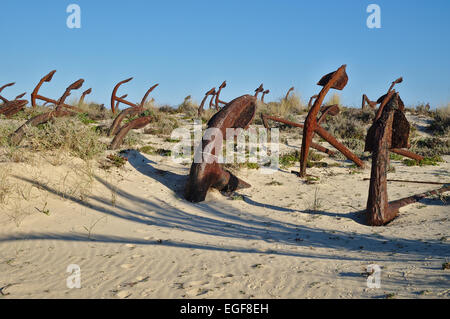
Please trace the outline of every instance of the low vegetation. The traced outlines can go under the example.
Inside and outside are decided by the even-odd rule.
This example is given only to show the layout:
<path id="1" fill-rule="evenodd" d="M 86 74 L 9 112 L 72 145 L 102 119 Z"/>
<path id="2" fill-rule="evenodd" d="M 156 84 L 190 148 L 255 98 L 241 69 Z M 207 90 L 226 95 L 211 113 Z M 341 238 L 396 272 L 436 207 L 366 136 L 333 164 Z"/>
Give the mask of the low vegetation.
<path id="1" fill-rule="evenodd" d="M 438 135 L 450 137 L 450 105 L 449 103 L 446 107 L 440 108 L 431 113 L 432 119 L 431 123 L 430 123 L 428 128 L 431 133 Z"/>

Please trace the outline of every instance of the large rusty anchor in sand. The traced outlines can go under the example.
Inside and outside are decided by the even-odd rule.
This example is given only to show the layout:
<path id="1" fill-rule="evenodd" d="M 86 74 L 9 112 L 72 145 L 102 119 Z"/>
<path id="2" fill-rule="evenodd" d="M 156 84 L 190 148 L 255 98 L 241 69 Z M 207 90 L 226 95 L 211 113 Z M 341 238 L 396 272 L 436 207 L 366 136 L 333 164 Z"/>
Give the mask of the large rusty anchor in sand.
<path id="1" fill-rule="evenodd" d="M 17 96 L 16 96 L 14 100 L 9 100 L 4 97 L 0 95 L 0 100 L 2 100 L 4 104 L 0 107 L 0 115 L 2 114 L 8 118 L 9 118 L 16 114 L 25 108 L 29 101 L 21 99 L 27 93 L 23 93 Z M 9 83 L 0 87 L 0 93 L 7 87 L 13 86 L 16 83 Z"/>
<path id="2" fill-rule="evenodd" d="M 55 105 L 55 109 L 49 112 L 43 113 L 36 116 L 27 121 L 27 122 L 16 130 L 11 136 L 11 143 L 14 145 L 19 145 L 23 138 L 25 134 L 27 127 L 32 126 L 37 126 L 48 122 L 52 120 L 57 117 L 72 116 L 77 114 L 71 110 L 77 110 L 78 108 L 65 104 L 65 101 L 70 94 L 72 90 L 77 90 L 83 85 L 84 81 L 83 79 L 79 79 L 67 87 L 64 93 L 58 100 L 54 100 L 38 95 L 37 92 L 40 88 L 35 89 L 32 95 L 32 99 L 34 99 L 34 106 L 36 105 L 35 103 L 36 99 L 44 100 Z M 49 82 L 55 71 L 51 71 L 50 80 L 45 77 L 41 80 L 40 85 L 47 79 L 46 83 Z"/>
<path id="3" fill-rule="evenodd" d="M 322 77 L 322 78 L 317 84 L 323 87 L 321 91 L 318 95 L 309 111 L 304 123 L 302 145 L 300 156 L 300 168 L 299 177 L 305 177 L 307 164 L 308 155 L 314 133 L 316 133 L 328 142 L 338 150 L 346 157 L 360 167 L 364 167 L 364 162 L 354 154 L 346 147 L 338 141 L 327 131 L 321 127 L 318 121 L 317 116 L 321 108 L 321 106 L 326 95 L 331 88 L 341 90 L 345 87 L 348 81 L 348 77 L 345 70 L 346 65 L 342 65 L 339 69 Z"/>
<path id="4" fill-rule="evenodd" d="M 139 104 L 133 103 L 126 100 L 127 94 L 117 98 L 117 92 L 121 85 L 132 80 L 133 77 L 117 83 L 113 90 L 111 100 L 111 108 L 113 113 L 117 112 L 119 103 L 121 103 L 131 106 L 125 109 L 116 117 L 108 131 L 108 136 L 116 135 L 110 144 L 109 148 L 113 150 L 118 148 L 122 144 L 125 137 L 130 130 L 143 128 L 150 123 L 153 118 L 151 115 L 147 115 L 144 107 L 149 95 L 159 84 L 156 84 L 149 88 Z M 138 116 L 137 118 L 124 125 L 121 128 L 121 124 L 124 118 Z"/>
<path id="5" fill-rule="evenodd" d="M 376 118 L 367 135 L 365 151 L 372 151 L 372 162 L 369 192 L 366 211 L 366 223 L 371 226 L 381 226 L 387 224 L 398 216 L 400 208 L 429 196 L 439 194 L 450 190 L 450 184 L 446 184 L 441 188 L 428 192 L 411 196 L 390 202 L 388 202 L 387 186 L 387 172 L 389 165 L 389 151 L 396 148 L 401 148 L 408 147 L 408 139 L 410 126 L 403 113 L 399 95 L 394 91 L 390 90 L 383 100 Z"/>
<path id="6" fill-rule="evenodd" d="M 195 150 L 194 161 L 191 167 L 184 195 L 187 200 L 193 202 L 199 202 L 204 201 L 208 190 L 212 187 L 217 189 L 225 194 L 229 194 L 239 189 L 251 187 L 250 185 L 223 168 L 218 161 L 218 156 L 222 149 L 223 139 L 226 135 L 226 128 L 238 128 L 247 129 L 255 116 L 257 100 L 256 96 L 244 95 L 233 100 L 227 104 L 208 121 L 207 125 L 208 129 L 203 137 L 201 142 Z M 211 134 L 211 131 L 215 132 Z"/>

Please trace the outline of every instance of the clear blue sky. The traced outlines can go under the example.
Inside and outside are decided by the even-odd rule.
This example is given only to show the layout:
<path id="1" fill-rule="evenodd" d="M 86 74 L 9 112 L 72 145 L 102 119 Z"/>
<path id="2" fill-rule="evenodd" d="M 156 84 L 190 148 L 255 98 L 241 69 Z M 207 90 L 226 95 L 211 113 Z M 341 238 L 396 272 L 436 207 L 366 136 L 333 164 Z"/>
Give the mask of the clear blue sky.
<path id="1" fill-rule="evenodd" d="M 152 95 L 159 104 L 179 104 L 187 94 L 200 101 L 206 90 L 227 80 L 228 85 L 221 98 L 227 100 L 251 92 L 262 82 L 271 92 L 267 101 L 283 96 L 289 87 L 295 86 L 304 101 L 321 89 L 316 84 L 320 77 L 346 63 L 349 82 L 346 88 L 340 93 L 345 104 L 359 107 L 362 93 L 366 93 L 371 99 L 376 99 L 386 91 L 391 81 L 402 75 L 405 81 L 397 87 L 406 105 L 429 101 L 433 107 L 450 102 L 450 17 L 450 0 L 378 0 L 364 1 L 354 0 L 332 1 L 271 0 L 265 1 L 244 0 L 210 1 L 197 0 L 169 1 L 134 0 L 124 1 L 78 0 L 65 1 L 61 0 L 0 0 L 0 83 L 16 81 L 16 87 L 5 89 L 5 96 L 12 97 L 27 90 L 29 94 L 40 78 L 52 69 L 57 69 L 53 82 L 44 85 L 42 93 L 58 98 L 66 86 L 81 77 L 86 80 L 83 90 L 92 87 L 93 91 L 89 99 L 109 106 L 110 94 L 115 83 L 133 75 L 134 80 L 124 86 L 120 93 L 128 93 L 131 100 L 139 102 L 146 89 L 155 83 L 161 83 Z M 81 7 L 82 29 L 68 29 L 66 7 L 74 2 Z M 368 29 L 366 8 L 371 2 L 381 6 L 381 29 Z"/>

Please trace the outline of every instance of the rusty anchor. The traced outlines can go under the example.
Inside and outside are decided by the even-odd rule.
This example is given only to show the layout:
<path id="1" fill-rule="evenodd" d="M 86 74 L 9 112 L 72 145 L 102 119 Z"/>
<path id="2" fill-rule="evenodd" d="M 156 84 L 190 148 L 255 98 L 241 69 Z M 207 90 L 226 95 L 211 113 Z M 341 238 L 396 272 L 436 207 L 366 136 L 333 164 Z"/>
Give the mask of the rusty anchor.
<path id="1" fill-rule="evenodd" d="M 113 90 L 111 97 L 111 109 L 114 115 L 118 109 L 119 102 L 120 103 L 122 103 L 132 107 L 138 108 L 144 106 L 147 100 L 148 96 L 159 84 L 156 84 L 149 88 L 143 97 L 140 103 L 140 104 L 133 103 L 124 99 L 128 96 L 124 95 L 119 97 L 117 96 L 117 92 L 121 85 L 130 81 L 134 78 L 132 77 L 131 77 L 116 84 L 116 85 Z"/>
<path id="2" fill-rule="evenodd" d="M 214 87 L 205 93 L 205 95 L 201 102 L 200 106 L 199 106 L 197 114 L 200 118 L 203 113 L 204 109 L 204 105 L 209 96 L 211 96 L 211 98 L 209 104 L 209 108 L 212 109 L 214 105 L 216 111 L 220 111 L 220 104 L 225 105 L 228 103 L 221 100 L 220 99 L 220 94 L 222 90 L 222 89 L 226 87 L 226 81 L 224 81 L 219 87 L 218 91 L 216 93 L 216 88 Z"/>
<path id="3" fill-rule="evenodd" d="M 366 105 L 368 105 L 373 109 L 375 109 L 377 104 L 377 102 L 373 101 L 372 101 L 368 98 L 366 94 L 363 94 L 362 98 L 362 102 L 361 109 L 364 109 Z"/>
<path id="4" fill-rule="evenodd" d="M 123 95 L 120 97 L 116 96 L 118 88 L 123 84 L 129 82 L 134 78 L 130 78 L 125 80 L 118 83 L 115 87 L 112 94 L 111 103 L 112 109 L 114 113 L 118 109 L 119 103 L 123 103 L 132 107 L 123 110 L 114 120 L 108 132 L 108 137 L 117 134 L 120 129 L 120 125 L 125 118 L 129 116 L 135 116 L 143 112 L 144 112 L 144 106 L 150 93 L 156 88 L 159 84 L 154 85 L 148 89 L 141 101 L 140 104 L 135 104 L 124 99 L 129 95 Z"/>
<path id="5" fill-rule="evenodd" d="M 291 87 L 287 92 L 285 96 L 284 100 L 288 100 L 289 98 L 289 94 L 290 96 L 291 92 L 293 92 L 295 88 L 293 87 Z"/>
<path id="6" fill-rule="evenodd" d="M 78 104 L 81 105 L 84 103 L 84 98 L 85 100 L 86 95 L 88 95 L 92 92 L 92 88 L 89 88 L 89 89 L 83 92 L 81 96 Z"/>
<path id="7" fill-rule="evenodd" d="M 367 99 L 369 101 L 376 104 L 374 105 L 381 104 L 377 111 L 373 122 L 379 119 L 382 113 L 383 109 L 389 100 L 392 94 L 393 89 L 396 84 L 403 82 L 403 78 L 399 76 L 399 78 L 392 82 L 389 88 L 387 93 L 382 96 L 375 102 L 373 102 Z M 398 95 L 397 99 L 398 109 L 395 113 L 395 115 L 398 119 L 395 123 L 402 123 L 400 125 L 404 126 L 404 131 L 408 130 L 409 131 L 410 125 L 406 118 L 404 114 L 405 107 L 403 102 L 399 95 Z M 408 150 L 399 148 L 391 148 L 390 151 L 397 154 L 408 157 L 415 160 L 420 161 L 424 159 L 424 157 L 418 154 L 412 152 Z M 366 144 L 372 142 L 369 140 L 373 137 L 366 137 Z M 405 147 L 409 148 L 409 142 Z M 370 136 L 369 131 L 367 136 Z M 394 130 L 396 129 L 394 126 Z"/>
<path id="8" fill-rule="evenodd" d="M 255 90 L 255 95 L 253 95 L 257 98 L 259 94 L 260 93 L 264 92 L 263 84 L 262 84 L 256 89 Z"/>
<path id="9" fill-rule="evenodd" d="M 24 94 L 17 95 L 15 99 L 11 101 L 0 95 L 0 100 L 2 100 L 4 104 L 0 107 L 0 114 L 2 114 L 8 118 L 9 118 L 24 109 L 28 102 L 27 100 L 21 100 L 21 98 L 27 93 L 22 93 Z M 9 83 L 0 87 L 0 93 L 7 87 L 13 86 L 16 83 Z"/>
<path id="10" fill-rule="evenodd" d="M 204 109 L 204 105 L 208 97 L 211 95 L 214 97 L 215 93 L 215 87 L 213 87 L 213 88 L 206 92 L 204 98 L 202 100 L 200 105 L 198 109 L 198 117 L 201 117 L 202 114 Z"/>
<path id="11" fill-rule="evenodd" d="M 385 225 L 397 217 L 399 213 L 400 208 L 417 201 L 428 196 L 442 193 L 450 190 L 450 184 L 447 184 L 440 188 L 432 191 L 411 196 L 390 202 L 388 202 L 387 185 L 387 171 L 389 164 L 389 151 L 393 148 L 403 148 L 408 146 L 409 126 L 405 125 L 405 119 L 399 114 L 403 114 L 401 110 L 399 96 L 397 92 L 390 90 L 384 100 L 384 105 L 380 115 L 369 130 L 366 140 L 366 149 L 372 152 L 372 162 L 370 182 L 366 211 L 366 223 L 371 226 L 380 226 Z"/>
<path id="12" fill-rule="evenodd" d="M 72 107 L 65 104 L 65 99 L 69 96 L 72 90 L 77 90 L 83 85 L 84 81 L 83 79 L 79 79 L 67 87 L 65 91 L 61 97 L 57 101 L 46 98 L 41 96 L 37 94 L 39 88 L 33 92 L 32 97 L 35 99 L 50 100 L 46 102 L 52 103 L 57 107 L 52 111 L 40 114 L 30 119 L 23 125 L 16 130 L 11 136 L 10 140 L 13 145 L 19 145 L 23 138 L 25 134 L 27 127 L 32 126 L 37 126 L 45 123 L 57 117 L 72 116 L 77 114 L 71 110 L 66 110 Z M 44 76 L 44 81 L 40 82 L 41 86 L 43 82 L 50 82 L 45 80 Z"/>
<path id="13" fill-rule="evenodd" d="M 111 99 L 111 109 L 114 115 L 118 109 L 119 102 L 120 103 L 122 103 L 132 107 L 143 107 L 148 97 L 148 95 L 160 84 L 155 84 L 155 85 L 149 88 L 142 99 L 140 104 L 133 103 L 126 100 L 125 99 L 128 95 L 124 95 L 120 97 L 117 96 L 117 92 L 121 85 L 130 81 L 134 78 L 132 77 L 117 83 L 112 92 Z"/>
<path id="14" fill-rule="evenodd" d="M 41 95 L 40 96 L 39 91 L 44 82 L 50 82 L 57 70 L 53 70 L 41 79 L 31 94 L 31 99 L 32 107 L 35 108 L 37 104 L 36 100 L 41 100 L 54 105 L 64 107 L 76 112 L 83 113 L 83 110 L 77 107 L 64 103 L 65 99 L 69 96 L 71 90 L 80 88 L 85 80 L 81 79 L 75 82 L 68 87 L 63 95 L 58 101 Z M 63 101 L 62 103 L 59 101 Z"/>
<path id="15" fill-rule="evenodd" d="M 247 129 L 255 116 L 257 100 L 256 96 L 244 95 L 233 100 L 227 104 L 208 121 L 207 128 L 217 128 L 222 134 L 222 139 L 216 138 L 210 140 L 207 136 L 203 136 L 201 143 L 196 149 L 195 154 L 194 161 L 191 166 L 187 183 L 186 183 L 184 195 L 187 200 L 193 202 L 199 202 L 204 201 L 208 190 L 212 187 L 217 189 L 225 194 L 230 194 L 236 190 L 251 187 L 250 185 L 223 168 L 218 162 L 216 151 L 221 149 L 223 139 L 226 135 L 226 128 L 238 128 Z M 201 163 L 195 161 L 196 158 L 201 158 Z"/>
<path id="16" fill-rule="evenodd" d="M 295 127 L 304 128 L 304 125 L 299 123 L 294 122 L 280 118 L 268 115 L 261 113 L 261 117 L 263 124 L 266 129 L 269 129 L 268 120 L 272 120 L 273 121 L 282 123 L 291 126 Z M 319 126 L 325 120 L 327 115 L 336 116 L 339 112 L 339 107 L 336 105 L 332 105 L 330 106 L 323 106 L 321 109 L 321 115 L 319 118 L 318 122 Z M 319 151 L 327 154 L 333 156 L 336 152 L 330 150 L 319 144 L 311 142 L 311 147 Z"/>
<path id="17" fill-rule="evenodd" d="M 215 95 L 215 106 L 217 111 L 221 110 L 220 109 L 219 103 L 220 104 L 226 105 L 226 102 L 221 101 L 219 97 L 222 90 L 222 89 L 226 87 L 226 81 L 224 81 L 219 87 L 219 88 L 216 94 Z"/>
<path id="18" fill-rule="evenodd" d="M 217 95 L 217 92 L 214 90 L 211 94 L 211 98 L 209 104 L 209 109 L 212 109 L 213 108 L 215 96 Z"/>
<path id="19" fill-rule="evenodd" d="M 270 90 L 266 90 L 262 92 L 262 95 L 261 100 L 264 104 L 265 103 L 264 100 L 265 95 L 269 94 L 270 92 Z"/>
<path id="20" fill-rule="evenodd" d="M 313 102 L 318 96 L 319 95 L 315 95 L 311 96 L 311 97 L 308 103 L 308 110 L 310 110 Z"/>
<path id="21" fill-rule="evenodd" d="M 320 126 L 317 119 L 318 114 L 323 101 L 326 95 L 331 88 L 342 90 L 346 85 L 348 81 L 348 77 L 345 71 L 346 65 L 342 65 L 339 69 L 322 77 L 322 78 L 317 84 L 323 87 L 310 110 L 309 111 L 304 124 L 302 144 L 300 155 L 300 171 L 299 176 L 304 178 L 306 174 L 307 160 L 309 151 L 314 133 L 316 133 L 332 145 L 350 160 L 360 167 L 364 167 L 364 163 L 346 147 L 335 139 L 333 136 Z"/>
<path id="22" fill-rule="evenodd" d="M 132 80 L 134 78 L 130 78 L 120 82 L 114 87 L 111 99 L 111 105 L 113 113 L 118 109 L 119 103 L 123 103 L 132 107 L 127 108 L 120 112 L 118 116 L 114 120 L 108 131 L 108 136 L 115 135 L 109 147 L 111 149 L 117 149 L 122 144 L 125 137 L 131 129 L 139 129 L 144 127 L 151 122 L 153 116 L 145 115 L 145 111 L 144 107 L 149 95 L 159 84 L 156 84 L 149 88 L 143 97 L 140 103 L 138 104 L 133 103 L 126 100 L 127 94 L 120 97 L 116 96 L 118 90 L 121 85 Z M 121 127 L 122 121 L 127 117 L 131 117 L 139 115 L 140 116 Z"/>

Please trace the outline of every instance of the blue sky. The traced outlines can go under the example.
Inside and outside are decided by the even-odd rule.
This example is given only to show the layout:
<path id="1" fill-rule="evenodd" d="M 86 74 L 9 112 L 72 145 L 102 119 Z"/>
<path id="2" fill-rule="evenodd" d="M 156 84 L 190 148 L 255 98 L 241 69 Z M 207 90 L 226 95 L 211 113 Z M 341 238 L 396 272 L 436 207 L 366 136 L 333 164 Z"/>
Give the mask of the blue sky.
<path id="1" fill-rule="evenodd" d="M 126 1 L 80 0 L 41 0 L 37 1 L 1 0 L 0 5 L 0 84 L 15 81 L 17 86 L 4 90 L 4 96 L 11 97 L 26 91 L 30 93 L 41 77 L 53 69 L 57 70 L 52 82 L 43 86 L 42 93 L 55 98 L 60 96 L 67 85 L 80 78 L 86 79 L 83 89 L 94 88 L 88 99 L 108 105 L 114 83 L 132 76 L 135 80 L 123 86 L 119 94 L 128 93 L 130 100 L 139 102 L 146 89 L 155 83 L 161 83 L 152 95 L 159 104 L 178 105 L 187 94 L 200 101 L 206 90 L 227 80 L 228 85 L 221 96 L 222 100 L 230 100 L 243 94 L 250 93 L 261 83 L 272 92 L 265 100 L 276 99 L 284 95 L 289 87 L 295 86 L 304 101 L 321 89 L 315 84 L 325 74 L 334 70 L 343 64 L 347 64 L 348 85 L 340 94 L 345 105 L 360 107 L 363 92 L 373 100 L 385 93 L 391 81 L 402 75 L 405 81 L 396 87 L 407 105 L 430 101 L 433 107 L 450 103 L 450 40 L 450 1 L 379 0 L 365 1 L 352 0 L 334 1 L 269 0 L 265 1 L 244 0 L 210 1 L 197 0 L 173 1 L 132 0 Z M 366 27 L 367 5 L 375 3 L 381 7 L 381 29 L 370 29 Z M 66 7 L 73 2 L 81 7 L 81 29 L 68 29 Z"/>

